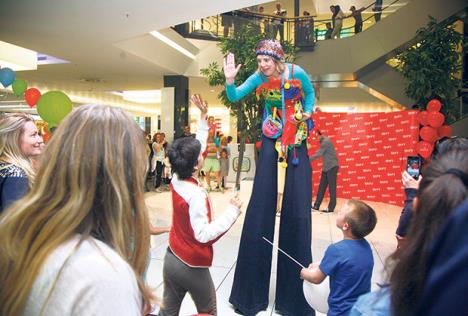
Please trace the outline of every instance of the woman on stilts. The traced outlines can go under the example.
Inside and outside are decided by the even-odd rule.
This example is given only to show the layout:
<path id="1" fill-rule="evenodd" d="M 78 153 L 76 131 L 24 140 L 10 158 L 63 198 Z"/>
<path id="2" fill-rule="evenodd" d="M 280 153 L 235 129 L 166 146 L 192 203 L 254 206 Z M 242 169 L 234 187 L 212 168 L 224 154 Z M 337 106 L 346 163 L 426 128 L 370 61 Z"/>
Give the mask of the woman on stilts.
<path id="1" fill-rule="evenodd" d="M 263 40 L 258 43 L 256 51 L 258 66 L 258 70 L 237 88 L 235 84 L 235 78 L 241 66 L 235 64 L 234 54 L 229 54 L 224 61 L 224 71 L 226 79 L 226 90 L 229 100 L 233 102 L 241 99 L 256 89 L 257 95 L 265 101 L 262 129 L 262 144 L 251 197 L 247 210 L 243 228 L 233 285 L 230 300 L 237 312 L 247 316 L 254 315 L 268 307 L 268 300 L 272 255 L 272 247 L 262 237 L 273 242 L 276 210 L 281 211 L 279 246 L 306 267 L 312 261 L 311 248 L 311 167 L 308 159 L 306 141 L 309 131 L 312 127 L 311 115 L 315 98 L 314 89 L 307 74 L 297 65 L 285 63 L 284 52 L 279 42 L 275 40 Z M 277 266 L 275 309 L 281 314 L 295 316 L 316 315 L 305 300 L 299 275 L 301 268 L 284 255 L 279 252 Z"/>

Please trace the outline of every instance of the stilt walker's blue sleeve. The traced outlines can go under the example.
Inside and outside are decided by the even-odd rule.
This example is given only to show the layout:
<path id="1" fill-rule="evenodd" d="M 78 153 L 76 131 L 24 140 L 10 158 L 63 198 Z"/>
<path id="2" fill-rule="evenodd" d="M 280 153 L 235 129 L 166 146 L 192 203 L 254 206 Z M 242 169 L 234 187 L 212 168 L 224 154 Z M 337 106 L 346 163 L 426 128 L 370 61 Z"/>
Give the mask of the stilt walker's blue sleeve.
<path id="1" fill-rule="evenodd" d="M 235 84 L 230 84 L 226 83 L 226 91 L 229 101 L 234 102 L 235 102 L 243 98 L 250 93 L 262 83 L 261 75 L 257 72 L 256 72 L 250 76 L 245 82 L 238 87 L 235 86 Z"/>

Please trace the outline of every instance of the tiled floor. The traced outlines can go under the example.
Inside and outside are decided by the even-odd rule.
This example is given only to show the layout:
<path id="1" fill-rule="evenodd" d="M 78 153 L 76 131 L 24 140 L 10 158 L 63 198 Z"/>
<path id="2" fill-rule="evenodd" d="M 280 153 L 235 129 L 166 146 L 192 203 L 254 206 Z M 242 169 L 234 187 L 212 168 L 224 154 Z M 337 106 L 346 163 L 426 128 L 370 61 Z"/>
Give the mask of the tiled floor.
<path id="1" fill-rule="evenodd" d="M 241 232 L 245 214 L 243 213 L 228 233 L 214 245 L 214 262 L 210 270 L 217 292 L 218 316 L 224 316 L 236 315 L 228 301 L 232 284 Z M 384 279 L 383 270 L 385 259 L 396 248 L 396 242 L 394 234 L 401 208 L 381 203 L 368 202 L 377 211 L 378 221 L 376 228 L 367 238 L 372 247 L 375 262 L 371 288 L 375 289 L 377 283 Z M 312 212 L 312 252 L 314 261 L 320 261 L 327 246 L 342 239 L 342 235 L 335 225 L 335 214 Z M 160 298 L 163 292 L 162 273 L 163 259 L 168 242 L 168 234 L 152 237 L 152 258 L 148 273 L 148 279 L 151 285 L 157 289 Z M 147 193 L 146 200 L 150 213 L 152 224 L 156 226 L 169 226 L 171 222 L 171 209 L 170 191 L 161 193 Z M 231 196 L 232 192 L 222 193 L 215 192 L 210 194 L 214 208 L 215 216 L 223 211 Z M 257 315 L 279 315 L 274 312 L 275 270 L 276 256 L 274 252 L 273 258 L 270 293 L 270 303 L 268 309 Z M 244 181 L 241 186 L 240 196 L 244 203 L 243 208 L 244 213 L 249 200 L 252 185 L 252 181 Z M 180 316 L 196 314 L 196 309 L 189 295 L 187 295 L 182 305 Z M 275 243 L 278 233 L 279 225 L 279 219 L 277 217 Z M 337 209 L 343 204 L 344 200 L 339 199 Z M 321 207 L 326 207 L 326 199 Z M 323 315 L 317 312 L 318 316 Z"/>

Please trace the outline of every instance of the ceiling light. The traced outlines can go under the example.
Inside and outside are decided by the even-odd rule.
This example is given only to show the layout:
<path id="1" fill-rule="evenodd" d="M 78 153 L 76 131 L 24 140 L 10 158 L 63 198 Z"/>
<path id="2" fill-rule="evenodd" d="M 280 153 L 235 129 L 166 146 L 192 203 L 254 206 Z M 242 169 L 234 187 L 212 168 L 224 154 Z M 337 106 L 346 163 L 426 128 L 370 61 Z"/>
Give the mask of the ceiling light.
<path id="1" fill-rule="evenodd" d="M 148 104 L 149 103 L 161 103 L 161 91 L 159 90 L 133 90 L 129 91 L 123 91 L 122 94 L 123 99 L 129 101 Z"/>
<path id="2" fill-rule="evenodd" d="M 15 71 L 33 70 L 37 70 L 37 52 L 18 46 L 8 43 L 0 41 L 0 67 L 4 68 L 8 67 Z"/>
<path id="3" fill-rule="evenodd" d="M 157 38 L 165 43 L 183 54 L 192 59 L 195 59 L 196 57 L 195 55 L 190 52 L 186 49 L 181 46 L 162 34 L 157 31 L 153 31 L 149 33 L 156 38 Z"/>
<path id="4" fill-rule="evenodd" d="M 38 52 L 37 59 L 37 64 L 40 65 L 56 64 L 60 64 L 69 63 L 69 61 L 52 56 L 39 53 Z"/>

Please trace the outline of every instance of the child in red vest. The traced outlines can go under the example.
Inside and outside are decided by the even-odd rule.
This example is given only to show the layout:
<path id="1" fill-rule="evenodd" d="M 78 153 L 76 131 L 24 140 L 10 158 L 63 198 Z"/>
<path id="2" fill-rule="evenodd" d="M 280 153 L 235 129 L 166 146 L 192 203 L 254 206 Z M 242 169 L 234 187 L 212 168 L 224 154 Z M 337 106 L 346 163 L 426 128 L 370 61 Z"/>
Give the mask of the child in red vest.
<path id="1" fill-rule="evenodd" d="M 184 137 L 176 140 L 168 151 L 168 155 L 172 169 L 173 175 L 171 187 L 173 210 L 173 219 L 172 226 L 169 236 L 169 245 L 164 261 L 163 274 L 164 284 L 163 305 L 158 316 L 166 316 L 179 315 L 180 306 L 185 295 L 188 291 L 194 301 L 198 312 L 212 315 L 216 315 L 216 295 L 214 285 L 209 271 L 213 258 L 213 244 L 230 229 L 240 214 L 241 201 L 236 196 L 232 198 L 226 210 L 217 218 L 213 220 L 211 202 L 207 192 L 198 181 L 198 173 L 203 164 L 208 134 L 208 127 L 206 119 L 207 105 L 198 95 L 193 95 L 190 100 L 201 110 L 201 118 L 196 139 L 189 137 Z"/>

